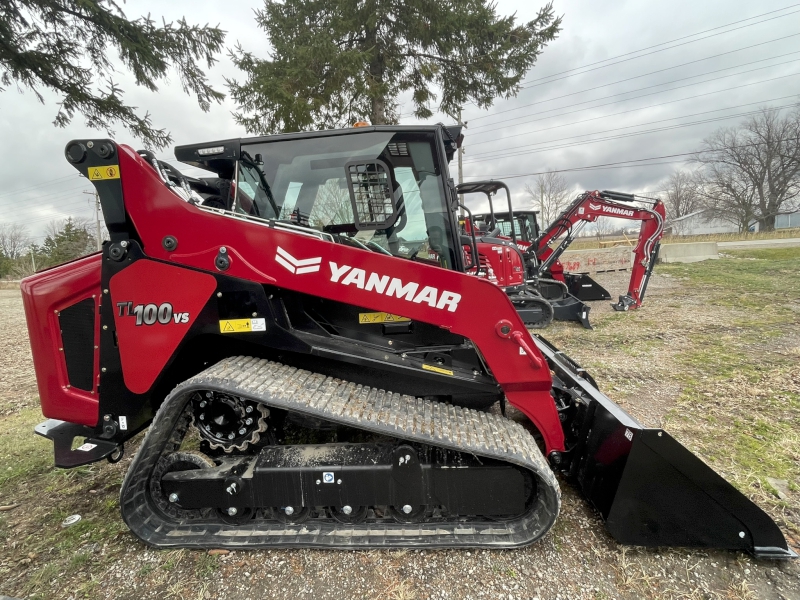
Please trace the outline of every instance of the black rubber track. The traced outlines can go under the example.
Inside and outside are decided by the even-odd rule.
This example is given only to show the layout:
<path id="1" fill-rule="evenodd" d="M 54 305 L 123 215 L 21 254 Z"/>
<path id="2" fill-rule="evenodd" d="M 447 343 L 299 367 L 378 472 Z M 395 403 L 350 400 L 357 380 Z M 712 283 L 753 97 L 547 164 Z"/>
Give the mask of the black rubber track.
<path id="1" fill-rule="evenodd" d="M 125 478 L 121 492 L 121 516 L 136 536 L 155 547 L 226 548 L 306 547 L 348 548 L 395 547 L 478 547 L 507 548 L 525 545 L 540 539 L 553 525 L 560 509 L 560 491 L 554 475 L 530 434 L 520 424 L 496 415 L 370 388 L 261 359 L 238 357 L 225 359 L 175 388 L 161 406 Z M 438 521 L 409 524 L 390 522 L 347 524 L 332 520 L 312 520 L 300 525 L 255 519 L 239 525 L 222 522 L 212 511 L 181 511 L 166 502 L 160 492 L 159 458 L 178 449 L 191 419 L 187 404 L 193 392 L 204 390 L 216 390 L 280 408 L 393 437 L 505 461 L 529 470 L 536 481 L 537 494 L 526 513 L 510 521 Z"/>

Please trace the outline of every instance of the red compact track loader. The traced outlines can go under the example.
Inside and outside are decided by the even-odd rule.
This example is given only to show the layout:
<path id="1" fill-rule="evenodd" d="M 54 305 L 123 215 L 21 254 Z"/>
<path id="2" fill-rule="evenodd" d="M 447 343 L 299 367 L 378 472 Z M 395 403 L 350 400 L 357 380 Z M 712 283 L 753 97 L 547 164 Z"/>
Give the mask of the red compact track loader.
<path id="1" fill-rule="evenodd" d="M 155 547 L 320 547 L 352 549 L 374 547 L 516 547 L 545 536 L 559 514 L 558 471 L 575 484 L 602 515 L 613 537 L 628 545 L 726 547 L 770 558 L 794 557 L 777 525 L 759 508 L 661 429 L 645 428 L 600 392 L 589 374 L 544 339 L 530 335 L 505 292 L 487 280 L 467 274 L 456 212 L 457 196 L 448 169 L 458 131 L 440 126 L 380 126 L 219 141 L 176 147 L 177 160 L 213 172 L 217 177 L 188 179 L 152 157 L 106 139 L 80 139 L 66 144 L 66 159 L 96 186 L 110 236 L 100 252 L 36 274 L 21 283 L 43 414 L 48 418 L 35 431 L 53 441 L 56 466 L 68 468 L 101 460 L 120 460 L 125 442 L 149 427 L 122 483 L 121 516 L 136 536 Z M 497 402 L 516 406 L 527 418 L 523 424 L 486 410 Z"/>

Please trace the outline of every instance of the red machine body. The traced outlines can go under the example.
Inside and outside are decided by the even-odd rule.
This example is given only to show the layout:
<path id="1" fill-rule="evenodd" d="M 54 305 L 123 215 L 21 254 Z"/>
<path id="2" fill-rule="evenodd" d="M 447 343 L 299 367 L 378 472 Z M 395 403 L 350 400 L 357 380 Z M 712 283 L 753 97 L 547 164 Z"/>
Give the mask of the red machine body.
<path id="1" fill-rule="evenodd" d="M 440 126 L 386 126 L 221 141 L 177 147 L 176 158 L 214 172 L 220 177 L 189 180 L 148 154 L 108 140 L 73 140 L 66 146 L 66 159 L 96 185 L 110 237 L 102 252 L 25 278 L 22 290 L 43 413 L 49 418 L 35 432 L 54 441 L 56 465 L 67 468 L 122 456 L 123 444 L 152 424 L 126 474 L 119 497 L 122 517 L 138 538 L 156 547 L 331 547 L 518 547 L 543 537 L 559 515 L 560 491 L 553 469 L 573 481 L 602 515 L 613 535 L 623 543 L 731 548 L 770 558 L 795 557 L 772 519 L 663 430 L 645 427 L 600 392 L 588 372 L 545 340 L 529 333 L 511 289 L 527 275 L 513 228 L 510 242 L 462 238 L 456 218 L 457 193 L 447 170 L 461 132 Z M 649 224 L 640 238 L 642 255 L 653 261 L 664 208 L 630 209 L 600 192 L 586 211 L 562 215 L 563 230 L 620 206 Z M 469 258 L 482 256 L 495 274 L 495 282 L 480 274 Z M 506 401 L 528 417 L 524 425 L 504 417 Z M 199 450 L 181 450 L 188 433 L 199 435 Z M 426 238 L 436 261 L 415 259 Z M 315 443 L 295 443 L 298 437 L 333 435 Z"/>
<path id="2" fill-rule="evenodd" d="M 168 190 L 148 163 L 134 149 L 119 145 L 119 167 L 128 216 L 141 237 L 142 245 L 151 259 L 194 270 L 212 270 L 222 247 L 230 259 L 229 275 L 254 282 L 265 283 L 431 323 L 470 338 L 481 351 L 509 402 L 528 416 L 543 435 L 548 452 L 564 450 L 564 434 L 550 392 L 552 382 L 546 362 L 505 293 L 489 280 L 328 242 L 244 220 L 223 219 L 186 202 Z M 133 382 L 135 392 L 144 392 L 154 373 L 162 371 L 167 348 L 177 344 L 183 334 L 183 326 L 174 324 L 152 329 L 165 335 L 131 336 L 121 362 L 126 381 Z M 26 278 L 23 291 L 35 331 L 45 332 L 41 324 L 51 316 L 54 304 L 39 296 L 75 289 L 68 297 L 97 295 L 97 257 L 93 258 L 94 275 L 76 281 L 72 269 L 62 267 Z M 75 391 L 56 383 L 64 368 L 54 342 L 49 352 L 34 352 L 35 369 L 48 384 L 40 390 L 47 417 L 62 418 L 75 416 Z M 154 302 L 154 290 L 161 294 L 159 303 L 172 297 L 158 284 L 165 282 L 198 298 L 206 295 L 186 286 L 177 272 L 165 278 L 155 262 L 131 281 L 125 296 L 113 296 L 113 301 L 144 305 Z M 364 283 L 372 274 L 414 285 L 414 292 L 399 297 L 382 293 Z M 318 273 L 292 273 L 275 261 L 279 248 L 299 261 L 321 257 Z M 98 416 L 89 395 L 80 409 L 81 423 L 97 423 Z M 180 223 L 179 247 L 173 253 L 164 249 L 162 240 L 176 232 L 175 223 Z M 173 302 L 180 311 L 190 311 L 191 307 Z M 142 360 L 153 361 L 141 372 Z M 478 319 L 486 326 L 474 327 Z M 458 299 L 448 302 L 448 294 Z"/>

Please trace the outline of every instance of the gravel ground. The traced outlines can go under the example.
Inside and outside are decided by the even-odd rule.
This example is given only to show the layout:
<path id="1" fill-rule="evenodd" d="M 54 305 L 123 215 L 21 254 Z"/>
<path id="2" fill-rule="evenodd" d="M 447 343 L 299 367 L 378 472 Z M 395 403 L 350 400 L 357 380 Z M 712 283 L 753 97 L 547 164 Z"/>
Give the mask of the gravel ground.
<path id="1" fill-rule="evenodd" d="M 568 483 L 562 481 L 563 509 L 555 528 L 540 542 L 514 551 L 294 551 L 224 552 L 156 551 L 146 548 L 123 529 L 114 502 L 134 448 L 129 448 L 126 458 L 117 465 L 97 465 L 58 487 L 28 489 L 24 482 L 10 493 L 22 508 L 2 514 L 0 565 L 0 594 L 34 598 L 223 598 L 234 600 L 273 598 L 374 598 L 400 600 L 481 598 L 508 599 L 759 598 L 800 599 L 800 571 L 797 562 L 761 562 L 735 552 L 626 548 L 611 540 L 597 515 Z M 592 319 L 598 328 L 590 333 L 573 324 L 557 323 L 543 334 L 592 371 L 602 389 L 646 425 L 660 425 L 682 390 L 673 377 L 675 358 L 689 342 L 684 331 L 724 321 L 729 317 L 715 314 L 701 291 L 686 288 L 677 278 L 655 274 L 649 287 L 646 307 L 632 314 L 614 314 L 607 302 L 593 302 Z M 0 379 L 0 419 L 15 419 L 37 400 L 19 291 L 0 290 L 0 354 L 4 358 Z M 87 525 L 75 543 L 74 557 L 49 568 L 47 562 L 55 558 L 62 537 L 57 522 L 72 512 L 82 512 Z M 615 296 L 626 289 L 628 273 L 606 273 L 597 277 Z M 43 440 L 35 449 L 45 454 L 51 451 Z"/>

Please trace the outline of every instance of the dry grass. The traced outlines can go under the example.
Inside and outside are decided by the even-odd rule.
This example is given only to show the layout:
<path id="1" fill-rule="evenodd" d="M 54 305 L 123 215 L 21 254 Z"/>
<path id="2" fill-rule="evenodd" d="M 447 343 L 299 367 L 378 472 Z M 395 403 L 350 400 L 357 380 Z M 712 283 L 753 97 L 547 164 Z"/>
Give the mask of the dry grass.
<path id="1" fill-rule="evenodd" d="M 680 236 L 676 235 L 665 235 L 660 242 L 666 244 L 703 242 L 722 242 L 778 239 L 795 238 L 800 237 L 800 228 L 786 228 L 769 232 L 709 234 Z M 624 243 L 630 242 L 635 244 L 639 234 L 633 234 L 625 237 L 619 236 L 604 236 L 601 241 L 594 237 L 578 238 L 570 245 L 570 250 L 594 249 L 603 247 L 600 242 L 618 241 Z"/>
<path id="2" fill-rule="evenodd" d="M 599 515 L 564 481 L 561 518 L 545 539 L 528 547 L 505 551 L 416 551 L 325 552 L 309 550 L 240 552 L 218 555 L 182 550 L 153 552 L 131 537 L 119 516 L 117 500 L 121 481 L 136 446 L 132 443 L 119 465 L 100 464 L 71 471 L 53 470 L 50 445 L 30 431 L 39 418 L 19 291 L 0 291 L 0 354 L 9 357 L 0 376 L 0 504 L 20 504 L 17 509 L 0 513 L 0 594 L 30 598 L 237 598 L 371 598 L 403 600 L 482 598 L 675 599 L 750 600 L 754 598 L 800 598 L 800 563 L 756 561 L 733 552 L 621 547 L 604 531 Z M 647 425 L 665 424 L 672 434 L 763 507 L 800 546 L 800 485 L 798 427 L 800 420 L 800 248 L 731 253 L 732 258 L 689 265 L 658 265 L 642 310 L 615 314 L 607 303 L 594 303 L 592 333 L 570 323 L 557 323 L 544 335 L 590 370 L 606 394 Z M 598 278 L 615 295 L 626 290 L 629 273 L 610 273 Z M 781 500 L 765 481 L 767 476 L 790 480 L 788 500 Z M 82 523 L 64 530 L 59 526 L 64 516 L 81 513 Z"/>

